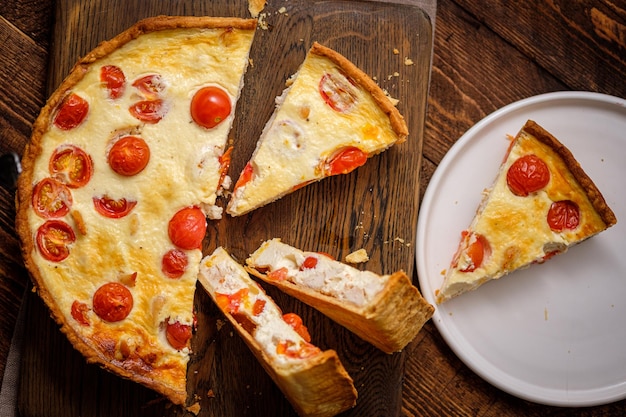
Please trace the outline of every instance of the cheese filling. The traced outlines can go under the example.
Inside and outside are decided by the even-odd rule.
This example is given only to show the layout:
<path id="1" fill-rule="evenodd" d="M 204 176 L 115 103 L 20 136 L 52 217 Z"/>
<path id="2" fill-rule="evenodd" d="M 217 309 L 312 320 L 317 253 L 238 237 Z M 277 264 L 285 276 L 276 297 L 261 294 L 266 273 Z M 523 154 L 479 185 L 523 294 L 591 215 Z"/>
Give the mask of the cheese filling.
<path id="1" fill-rule="evenodd" d="M 342 263 L 322 254 L 311 252 L 304 252 L 283 243 L 278 238 L 264 242 L 261 246 L 250 258 L 249 265 L 260 271 L 268 270 L 268 277 L 272 278 L 272 272 L 284 270 L 279 279 L 285 279 L 297 285 L 305 287 L 336 299 L 342 302 L 348 302 L 358 307 L 363 307 L 374 301 L 376 297 L 384 288 L 388 281 L 389 275 L 380 276 L 370 271 L 363 271 Z M 314 266 L 308 267 L 307 259 L 315 259 Z"/>
<path id="2" fill-rule="evenodd" d="M 201 264 L 199 274 L 199 280 L 224 312 L 232 315 L 259 345 L 262 349 L 276 364 L 283 365 L 301 361 L 305 354 L 319 351 L 303 339 L 283 318 L 283 314 L 273 301 L 247 273 L 243 267 L 231 258 L 223 248 L 218 248 L 213 254 L 204 258 Z M 224 299 L 230 300 L 228 305 L 221 303 Z"/>

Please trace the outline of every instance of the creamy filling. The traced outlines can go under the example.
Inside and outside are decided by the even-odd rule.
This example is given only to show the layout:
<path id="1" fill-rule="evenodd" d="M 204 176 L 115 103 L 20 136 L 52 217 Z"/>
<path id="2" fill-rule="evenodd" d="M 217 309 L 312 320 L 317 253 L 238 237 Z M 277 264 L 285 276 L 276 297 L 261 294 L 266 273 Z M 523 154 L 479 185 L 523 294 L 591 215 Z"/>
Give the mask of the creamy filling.
<path id="1" fill-rule="evenodd" d="M 283 243 L 277 238 L 264 243 L 250 258 L 253 267 L 261 271 L 269 268 L 269 272 L 285 268 L 287 280 L 297 285 L 305 287 L 344 302 L 348 302 L 358 307 L 363 307 L 374 301 L 376 297 L 384 288 L 388 281 L 389 275 L 380 276 L 372 272 L 360 270 L 332 259 L 325 255 L 313 252 L 304 252 Z M 312 258 L 316 259 L 314 267 L 308 269 L 305 259 Z"/>

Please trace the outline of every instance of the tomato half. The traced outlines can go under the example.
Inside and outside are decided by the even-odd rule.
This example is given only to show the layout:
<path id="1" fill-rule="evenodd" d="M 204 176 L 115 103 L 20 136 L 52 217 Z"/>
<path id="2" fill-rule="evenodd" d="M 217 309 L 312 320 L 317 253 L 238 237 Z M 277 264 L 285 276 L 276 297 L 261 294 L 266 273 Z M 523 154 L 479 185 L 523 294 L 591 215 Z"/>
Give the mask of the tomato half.
<path id="1" fill-rule="evenodd" d="M 220 176 L 218 184 L 218 188 L 221 187 L 228 172 L 232 159 L 231 155 L 234 147 L 230 146 L 219 158 L 219 167 L 220 165 L 219 172 Z"/>
<path id="2" fill-rule="evenodd" d="M 165 253 L 162 258 L 162 271 L 167 277 L 175 279 L 181 277 L 184 273 L 187 267 L 188 263 L 188 258 L 185 252 L 177 249 L 172 249 Z"/>
<path id="3" fill-rule="evenodd" d="M 70 93 L 62 102 L 53 121 L 54 125 L 63 130 L 70 130 L 81 124 L 87 116 L 89 109 L 89 103 L 84 99 L 76 94 Z"/>
<path id="4" fill-rule="evenodd" d="M 115 142 L 111 148 L 108 155 L 108 162 L 113 171 L 121 175 L 128 176 L 132 176 L 137 174 L 143 170 L 148 164 L 150 157 L 150 149 L 144 139 L 136 136 L 124 136 Z"/>
<path id="5" fill-rule="evenodd" d="M 543 188 L 547 185 L 550 179 L 550 172 L 546 163 L 540 158 L 533 154 L 529 154 L 518 158 L 509 168 L 507 172 L 507 184 L 511 192 L 518 196 L 526 196 Z"/>
<path id="6" fill-rule="evenodd" d="M 346 174 L 365 164 L 367 160 L 367 154 L 358 148 L 356 147 L 348 147 L 341 149 L 332 156 L 329 161 L 327 161 L 325 169 L 326 175 L 331 175 Z"/>
<path id="7" fill-rule="evenodd" d="M 172 243 L 182 249 L 188 250 L 201 248 L 206 231 L 207 224 L 205 215 L 199 207 L 187 207 L 178 211 L 171 219 L 168 225 L 168 234 Z"/>
<path id="8" fill-rule="evenodd" d="M 277 344 L 276 353 L 284 355 L 293 358 L 305 359 L 317 355 L 320 351 L 320 349 L 308 342 L 302 342 L 301 344 L 297 344 L 290 340 L 285 340 L 287 341 L 282 341 Z"/>
<path id="9" fill-rule="evenodd" d="M 165 89 L 166 85 L 163 79 L 160 75 L 156 74 L 151 74 L 139 78 L 135 80 L 132 84 L 132 86 L 138 89 L 142 96 L 148 99 L 153 99 L 158 98 Z"/>
<path id="10" fill-rule="evenodd" d="M 491 248 L 487 239 L 483 236 L 474 232 L 463 231 L 459 249 L 455 255 L 453 262 L 453 266 L 456 267 L 461 254 L 465 254 L 469 263 L 459 270 L 462 272 L 472 272 L 481 266 L 484 260 L 491 252 Z"/>
<path id="11" fill-rule="evenodd" d="M 257 298 L 253 306 L 253 315 L 256 316 L 260 315 L 263 311 L 265 307 L 266 303 L 266 301 L 262 299 L 259 298 L 258 300 Z"/>
<path id="12" fill-rule="evenodd" d="M 52 178 L 46 178 L 35 185 L 33 192 L 32 201 L 33 208 L 36 214 L 43 218 L 63 217 L 69 212 L 73 202 L 72 195 L 68 187 L 64 184 Z"/>
<path id="13" fill-rule="evenodd" d="M 570 200 L 563 200 L 552 203 L 547 215 L 547 221 L 552 231 L 560 232 L 564 230 L 572 230 L 578 227 L 580 220 L 580 211 L 578 205 L 574 202 Z"/>
<path id="14" fill-rule="evenodd" d="M 192 118 L 198 125 L 209 129 L 218 125 L 226 119 L 231 114 L 232 108 L 230 97 L 222 88 L 215 86 L 209 86 L 202 88 L 195 93 L 192 99 L 190 107 L 190 111 Z"/>
<path id="15" fill-rule="evenodd" d="M 102 319 L 109 322 L 117 322 L 126 318 L 132 309 L 133 305 L 133 298 L 132 294 L 128 288 L 121 284 L 116 282 L 111 282 L 103 285 L 97 289 L 93 296 L 92 305 L 93 303 L 93 311 Z"/>
<path id="16" fill-rule="evenodd" d="M 243 288 L 232 294 L 226 294 L 216 293 L 216 301 L 221 310 L 227 313 L 233 314 L 238 312 L 239 308 L 243 302 L 247 299 L 248 293 L 248 288 Z"/>
<path id="17" fill-rule="evenodd" d="M 36 241 L 39 251 L 44 258 L 53 262 L 59 262 L 65 259 L 69 256 L 70 252 L 69 246 L 76 240 L 75 234 L 72 228 L 67 223 L 57 220 L 48 220 L 38 228 L 36 236 Z"/>
<path id="18" fill-rule="evenodd" d="M 129 111 L 133 117 L 145 123 L 154 124 L 159 122 L 164 117 L 167 112 L 167 108 L 164 101 L 161 99 L 156 99 L 152 100 L 144 100 L 136 102 L 129 107 Z"/>
<path id="19" fill-rule="evenodd" d="M 108 93 L 108 97 L 112 99 L 116 99 L 122 96 L 125 90 L 126 83 L 126 79 L 124 74 L 122 70 L 118 66 L 112 65 L 106 65 L 101 67 L 100 74 L 100 79 L 106 89 Z"/>
<path id="20" fill-rule="evenodd" d="M 234 190 L 235 190 L 243 186 L 252 180 L 253 175 L 254 171 L 253 167 L 250 162 L 248 162 L 242 171 L 235 185 Z"/>
<path id="21" fill-rule="evenodd" d="M 191 326 L 182 324 L 177 321 L 173 323 L 167 323 L 166 328 L 166 337 L 171 346 L 175 349 L 180 350 L 187 347 L 188 343 L 191 338 L 192 334 Z"/>
<path id="22" fill-rule="evenodd" d="M 319 93 L 324 101 L 335 111 L 343 113 L 351 109 L 357 102 L 357 96 L 353 84 L 350 79 L 339 73 L 326 73 L 321 77 L 318 87 Z"/>
<path id="23" fill-rule="evenodd" d="M 98 213 L 105 217 L 113 219 L 121 218 L 125 216 L 136 206 L 137 202 L 135 201 L 128 201 L 127 199 L 123 198 L 116 200 L 105 196 L 101 197 L 93 197 L 94 207 Z"/>
<path id="24" fill-rule="evenodd" d="M 285 280 L 289 278 L 288 273 L 288 271 L 286 267 L 282 267 L 278 269 L 273 271 L 272 271 L 267 274 L 267 278 L 277 281 L 281 281 Z"/>
<path id="25" fill-rule="evenodd" d="M 300 316 L 294 313 L 288 313 L 283 315 L 283 320 L 299 334 L 305 341 L 310 342 L 311 338 L 307 328 L 304 324 Z"/>
<path id="26" fill-rule="evenodd" d="M 307 256 L 304 260 L 299 269 L 301 271 L 305 270 L 306 269 L 312 269 L 316 267 L 319 259 L 313 256 Z"/>
<path id="27" fill-rule="evenodd" d="M 78 188 L 83 186 L 88 183 L 93 173 L 93 165 L 91 157 L 85 151 L 78 147 L 73 145 L 62 145 L 54 150 L 49 162 L 49 170 L 52 176 L 72 188 Z"/>
<path id="28" fill-rule="evenodd" d="M 90 308 L 84 303 L 75 300 L 71 307 L 71 316 L 80 324 L 84 326 L 88 326 L 90 324 L 86 315 Z"/>

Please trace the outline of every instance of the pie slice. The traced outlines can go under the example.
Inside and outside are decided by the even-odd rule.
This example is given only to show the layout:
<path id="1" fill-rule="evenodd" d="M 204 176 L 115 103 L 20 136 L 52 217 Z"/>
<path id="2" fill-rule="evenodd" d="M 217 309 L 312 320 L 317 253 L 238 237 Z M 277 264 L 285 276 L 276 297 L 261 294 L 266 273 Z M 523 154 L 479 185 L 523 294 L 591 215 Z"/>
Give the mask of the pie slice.
<path id="1" fill-rule="evenodd" d="M 248 271 L 268 283 L 276 286 L 286 293 L 310 305 L 386 353 L 391 353 L 402 350 L 408 343 L 412 341 L 428 319 L 433 315 L 434 307 L 425 300 L 403 271 L 399 271 L 389 275 L 379 275 L 369 271 L 360 270 L 335 260 L 324 254 L 302 251 L 286 244 L 276 238 L 263 243 L 246 261 Z"/>
<path id="2" fill-rule="evenodd" d="M 251 158 L 240 174 L 227 207 L 227 213 L 233 216 L 239 216 L 272 202 L 291 192 L 308 184 L 332 175 L 345 174 L 364 164 L 368 158 L 385 150 L 395 144 L 405 141 L 408 131 L 404 119 L 383 91 L 364 73 L 339 53 L 315 42 L 300 68 L 288 81 L 288 86 L 276 101 L 276 109 L 264 129 Z"/>
<path id="3" fill-rule="evenodd" d="M 211 255 L 203 259 L 200 269 L 199 281 L 237 331 L 261 364 L 301 416 L 334 416 L 354 406 L 357 398 L 357 393 L 352 380 L 344 368 L 334 350 L 323 351 L 311 343 L 308 330 L 299 316 L 294 313 L 284 314 L 257 282 L 250 278 L 243 266 L 236 262 L 221 246 Z"/>
<path id="4" fill-rule="evenodd" d="M 485 197 L 468 229 L 462 232 L 460 244 L 436 296 L 436 302 L 440 303 L 478 287 L 484 283 L 535 263 L 542 263 L 556 254 L 565 252 L 569 247 L 601 232 L 615 224 L 617 220 L 601 193 L 568 149 L 553 136 L 533 121 L 529 120 L 512 141 L 508 153 L 490 190 L 485 193 Z"/>
<path id="5" fill-rule="evenodd" d="M 186 403 L 186 375 L 193 321 L 193 303 L 207 217 L 220 217 L 220 209 L 215 204 L 229 159 L 225 147 L 256 27 L 255 19 L 192 17 L 159 17 L 143 20 L 106 43 L 101 44 L 79 61 L 49 100 L 34 125 L 32 137 L 23 157 L 23 172 L 19 179 L 17 225 L 25 261 L 39 294 L 74 347 L 91 362 L 160 392 L 176 404 Z"/>

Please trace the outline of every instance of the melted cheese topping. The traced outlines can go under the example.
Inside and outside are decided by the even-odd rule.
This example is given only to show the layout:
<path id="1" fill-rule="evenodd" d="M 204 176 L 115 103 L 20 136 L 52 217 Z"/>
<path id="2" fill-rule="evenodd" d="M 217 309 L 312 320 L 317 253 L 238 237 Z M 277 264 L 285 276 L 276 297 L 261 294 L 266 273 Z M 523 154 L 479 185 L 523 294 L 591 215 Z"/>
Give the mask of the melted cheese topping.
<path id="1" fill-rule="evenodd" d="M 476 288 L 489 280 L 496 279 L 514 270 L 527 267 L 531 264 L 542 262 L 553 252 L 565 252 L 568 247 L 604 230 L 606 226 L 588 199 L 585 192 L 566 166 L 564 162 L 552 149 L 522 130 L 514 143 L 507 158 L 502 165 L 494 184 L 481 205 L 468 230 L 484 236 L 489 243 L 491 252 L 483 261 L 481 266 L 470 272 L 462 272 L 472 263 L 471 258 L 466 251 L 459 252 L 457 266 L 449 268 L 437 297 L 438 304 L 457 295 Z M 550 180 L 546 187 L 526 197 L 515 196 L 509 189 L 506 178 L 509 167 L 519 158 L 528 154 L 534 154 L 543 160 L 550 169 Z M 553 231 L 546 220 L 548 211 L 552 203 L 561 200 L 570 200 L 576 203 L 580 210 L 580 221 L 577 228 L 560 232 Z"/>
<path id="2" fill-rule="evenodd" d="M 369 93 L 348 81 L 337 66 L 325 57 L 309 53 L 298 72 L 291 78 L 293 82 L 277 100 L 277 108 L 265 128 L 250 161 L 254 171 L 252 180 L 245 185 L 234 190 L 226 212 L 234 216 L 240 215 L 271 202 L 294 190 L 298 186 L 325 178 L 323 163 L 338 150 L 350 146 L 357 147 L 369 156 L 384 150 L 396 142 L 398 137 L 392 128 L 389 119 L 376 103 Z M 336 111 L 324 100 L 319 91 L 320 81 L 327 74 L 339 81 L 354 99 L 355 104 L 344 111 Z"/>
<path id="3" fill-rule="evenodd" d="M 191 325 L 193 321 L 193 301 L 198 268 L 202 255 L 200 250 L 187 250 L 188 266 L 181 279 L 169 279 L 160 271 L 163 254 L 174 247 L 168 236 L 168 222 L 177 211 L 186 206 L 201 205 L 207 210 L 215 203 L 219 177 L 219 157 L 223 152 L 234 115 L 234 104 L 238 97 L 254 31 L 214 29 L 186 29 L 155 32 L 142 35 L 91 65 L 82 79 L 72 88 L 72 92 L 87 100 L 90 106 L 87 118 L 76 128 L 65 132 L 52 124 L 42 141 L 42 149 L 34 170 L 34 183 L 50 176 L 48 165 L 51 154 L 59 145 L 74 144 L 87 152 L 93 160 L 93 176 L 87 185 L 71 190 L 73 198 L 72 212 L 78 212 L 86 228 L 86 234 L 80 234 L 74 216 L 68 214 L 62 220 L 71 225 L 76 233 L 76 242 L 70 246 L 70 256 L 61 262 L 49 262 L 35 250 L 33 258 L 49 291 L 63 314 L 89 345 L 91 339 L 100 340 L 94 348 L 121 361 L 131 349 L 153 368 L 153 376 L 160 368 L 172 374 L 173 380 L 184 384 L 188 349 L 177 351 L 166 342 L 163 323 L 167 321 Z M 108 282 L 115 282 L 136 271 L 136 283 L 129 286 L 135 304 L 127 318 L 115 323 L 104 323 L 92 310 L 92 297 L 97 288 Z M 207 85 L 218 85 L 227 91 L 233 104 L 233 113 L 215 129 L 205 129 L 193 123 L 190 114 L 190 102 L 196 90 Z M 143 138 L 150 148 L 150 161 L 143 171 L 132 177 L 119 176 L 110 167 L 106 159 L 112 141 L 121 135 L 130 133 Z M 167 112 L 157 124 L 144 124 L 130 114 L 129 107 L 142 98 L 131 84 L 135 80 L 147 74 L 160 74 L 165 84 L 164 96 Z M 105 195 L 115 199 L 123 198 L 138 202 L 128 216 L 117 219 L 105 218 L 95 211 L 92 199 Z M 113 101 L 100 81 L 100 68 L 105 65 L 117 65 L 127 77 L 124 95 Z M 71 306 L 76 299 L 91 308 L 87 314 L 90 326 L 81 326 L 71 317 Z M 33 232 L 45 221 L 31 210 L 28 221 Z M 153 363 L 145 359 L 157 357 Z M 106 348 L 112 341 L 114 349 Z M 135 369 L 143 373 L 147 369 Z"/>
<path id="4" fill-rule="evenodd" d="M 285 279 L 295 284 L 334 298 L 342 302 L 348 302 L 357 307 L 363 307 L 374 301 L 376 297 L 384 288 L 388 281 L 389 275 L 380 276 L 372 272 L 360 270 L 332 259 L 325 255 L 313 252 L 304 252 L 283 243 L 278 239 L 273 239 L 263 243 L 257 251 L 251 255 L 247 264 L 260 271 L 264 271 L 269 268 L 268 274 L 282 268 L 286 269 Z M 307 267 L 304 260 L 311 257 L 316 260 L 314 267 Z"/>
<path id="5" fill-rule="evenodd" d="M 248 291 L 244 301 L 239 305 L 237 313 L 245 315 L 247 321 L 253 323 L 254 330 L 248 333 L 258 344 L 266 355 L 270 357 L 275 364 L 282 366 L 303 360 L 291 355 L 281 354 L 279 346 L 287 341 L 295 347 L 306 346 L 307 342 L 288 324 L 283 319 L 283 315 L 280 309 L 255 281 L 251 279 L 245 269 L 231 257 L 221 246 L 211 255 L 202 260 L 199 273 L 199 279 L 203 286 L 216 302 L 218 295 L 233 296 L 243 289 Z M 260 302 L 264 305 L 263 310 L 255 314 L 253 307 Z M 220 306 L 226 314 L 232 313 Z"/>

